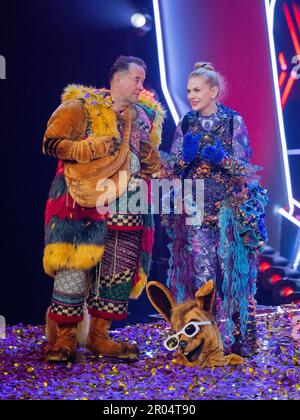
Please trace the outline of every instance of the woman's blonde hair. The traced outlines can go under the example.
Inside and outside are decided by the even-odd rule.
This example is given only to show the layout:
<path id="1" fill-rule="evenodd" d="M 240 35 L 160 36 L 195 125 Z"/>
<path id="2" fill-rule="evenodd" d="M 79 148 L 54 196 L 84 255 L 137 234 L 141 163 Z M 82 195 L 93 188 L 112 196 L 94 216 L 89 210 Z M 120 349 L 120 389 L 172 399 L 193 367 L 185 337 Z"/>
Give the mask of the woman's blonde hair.
<path id="1" fill-rule="evenodd" d="M 204 62 L 198 62 L 194 65 L 195 71 L 191 72 L 188 78 L 189 79 L 193 77 L 203 77 L 205 78 L 207 83 L 212 87 L 217 87 L 219 92 L 218 93 L 218 97 L 224 97 L 227 93 L 227 84 L 224 78 L 220 73 L 216 71 L 213 64 L 212 63 Z"/>

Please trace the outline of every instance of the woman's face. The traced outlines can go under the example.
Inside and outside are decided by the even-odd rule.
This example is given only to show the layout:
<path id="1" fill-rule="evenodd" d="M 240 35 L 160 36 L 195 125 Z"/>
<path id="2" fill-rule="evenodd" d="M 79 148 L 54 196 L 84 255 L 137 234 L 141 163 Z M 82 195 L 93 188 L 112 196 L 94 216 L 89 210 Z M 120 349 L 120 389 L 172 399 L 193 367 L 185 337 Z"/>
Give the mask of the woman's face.
<path id="1" fill-rule="evenodd" d="M 218 89 L 216 86 L 212 87 L 207 82 L 205 77 L 192 77 L 188 80 L 187 89 L 187 97 L 191 105 L 192 111 L 198 111 L 203 114 L 208 113 L 215 112 L 216 104 L 216 98 L 218 94 Z"/>

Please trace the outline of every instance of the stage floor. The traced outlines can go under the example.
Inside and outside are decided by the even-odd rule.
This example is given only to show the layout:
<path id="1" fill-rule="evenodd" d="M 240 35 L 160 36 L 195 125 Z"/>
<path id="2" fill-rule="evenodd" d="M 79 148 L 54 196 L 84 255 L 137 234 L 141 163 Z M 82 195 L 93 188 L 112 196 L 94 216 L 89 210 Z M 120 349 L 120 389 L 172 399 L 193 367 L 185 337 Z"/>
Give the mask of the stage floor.
<path id="1" fill-rule="evenodd" d="M 114 331 L 114 337 L 122 340 L 126 337 L 131 341 L 136 341 L 142 353 L 139 361 L 132 364 L 126 364 L 95 357 L 80 349 L 78 362 L 70 366 L 53 364 L 47 364 L 44 360 L 45 337 L 43 327 L 18 325 L 7 328 L 6 339 L 0 339 L 0 399 L 26 399 L 38 400 L 42 399 L 87 400 L 222 400 L 300 400 L 300 307 L 288 306 L 280 309 L 276 308 L 261 309 L 257 316 L 260 349 L 259 354 L 245 362 L 244 366 L 209 369 L 196 369 L 173 365 L 171 355 L 166 353 L 162 345 L 163 340 L 170 331 L 167 325 L 161 319 L 149 324 L 139 324 Z"/>

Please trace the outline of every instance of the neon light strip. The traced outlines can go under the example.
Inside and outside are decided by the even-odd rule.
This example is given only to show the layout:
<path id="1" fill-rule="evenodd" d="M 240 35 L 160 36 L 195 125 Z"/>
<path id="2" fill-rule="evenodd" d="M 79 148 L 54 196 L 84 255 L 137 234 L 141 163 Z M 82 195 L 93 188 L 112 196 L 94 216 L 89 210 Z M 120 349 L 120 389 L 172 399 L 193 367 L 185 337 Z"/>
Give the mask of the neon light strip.
<path id="1" fill-rule="evenodd" d="M 271 26 L 270 28 L 273 35 L 274 16 L 275 12 L 276 0 L 265 0 L 266 10 L 268 14 L 268 9 L 270 14 L 270 15 L 272 18 L 270 22 Z"/>
<path id="2" fill-rule="evenodd" d="M 299 31 L 300 31 L 300 13 L 298 8 L 296 4 L 294 3 L 293 2 L 292 6 L 295 16 L 295 17 Z"/>
<path id="3" fill-rule="evenodd" d="M 299 250 L 294 263 L 294 267 L 292 267 L 296 270 L 300 263 L 300 248 Z"/>
<path id="4" fill-rule="evenodd" d="M 279 60 L 282 71 L 286 71 L 287 69 L 287 64 L 283 53 L 282 51 L 279 55 Z"/>
<path id="5" fill-rule="evenodd" d="M 283 87 L 285 80 L 287 76 L 286 72 L 285 71 L 281 73 L 279 79 L 279 83 L 280 89 Z"/>
<path id="6" fill-rule="evenodd" d="M 290 13 L 288 5 L 284 3 L 283 6 L 284 13 L 285 17 L 295 50 L 296 54 L 300 56 L 300 46 L 297 34 L 297 31 L 294 25 L 292 17 Z M 289 79 L 282 96 L 282 107 L 284 108 L 288 99 L 292 89 L 295 82 L 295 78 L 292 73 L 289 78 Z M 297 9 L 294 7 L 295 14 L 297 13 Z"/>
<path id="7" fill-rule="evenodd" d="M 292 89 L 295 81 L 295 79 L 291 74 L 286 85 L 284 91 L 282 95 L 281 104 L 282 102 L 282 108 L 284 108 L 286 104 Z"/>
<path id="8" fill-rule="evenodd" d="M 290 34 L 291 35 L 295 50 L 298 55 L 300 54 L 300 46 L 298 38 L 296 29 L 295 27 L 290 13 L 287 4 L 283 4 L 284 13 L 285 15 L 289 30 Z"/>
<path id="9" fill-rule="evenodd" d="M 300 228 L 300 221 L 298 220 L 293 216 L 282 208 L 279 211 L 280 214 L 285 217 L 290 221 Z"/>
<path id="10" fill-rule="evenodd" d="M 180 119 L 171 97 L 167 84 L 166 71 L 164 53 L 163 40 L 161 22 L 159 6 L 159 0 L 153 0 L 153 4 L 154 14 L 156 33 L 158 52 L 159 63 L 159 67 L 161 83 L 162 90 L 164 94 L 167 103 L 175 123 L 177 127 Z"/>
<path id="11" fill-rule="evenodd" d="M 300 207 L 300 202 L 298 202 L 298 201 L 294 199 L 293 201 L 296 207 L 297 206 L 299 209 Z"/>
<path id="12" fill-rule="evenodd" d="M 288 151 L 288 155 L 300 155 L 300 149 L 291 149 L 289 150 Z"/>
<path id="13" fill-rule="evenodd" d="M 283 114 L 281 104 L 280 91 L 278 81 L 278 73 L 276 59 L 276 53 L 274 40 L 273 33 L 274 15 L 276 3 L 276 0 L 271 0 L 271 4 L 268 0 L 265 0 L 265 6 L 267 19 L 268 29 L 270 48 L 271 60 L 273 72 L 273 81 L 274 83 L 277 111 L 282 149 L 283 158 L 287 192 L 288 196 L 289 209 L 289 213 L 285 212 L 282 208 L 281 210 L 288 214 L 294 223 L 295 218 L 293 218 L 294 208 L 291 179 L 289 165 L 287 149 L 287 145 L 284 125 Z"/>

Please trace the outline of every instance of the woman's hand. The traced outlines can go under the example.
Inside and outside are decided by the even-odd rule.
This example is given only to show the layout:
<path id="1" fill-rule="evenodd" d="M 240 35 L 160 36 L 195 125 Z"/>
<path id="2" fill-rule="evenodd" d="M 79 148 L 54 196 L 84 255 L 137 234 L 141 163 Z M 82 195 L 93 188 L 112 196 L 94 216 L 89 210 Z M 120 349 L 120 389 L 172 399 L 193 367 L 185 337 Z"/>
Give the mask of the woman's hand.
<path id="1" fill-rule="evenodd" d="M 220 139 L 218 139 L 215 145 L 215 146 L 205 146 L 201 153 L 201 158 L 210 163 L 217 165 L 221 163 L 225 156 L 225 152 L 223 148 L 222 147 L 222 143 Z"/>
<path id="2" fill-rule="evenodd" d="M 184 136 L 183 141 L 183 146 L 182 157 L 184 161 L 184 162 L 189 163 L 196 159 L 199 149 L 199 142 L 203 135 L 199 134 L 194 136 L 189 132 Z"/>

